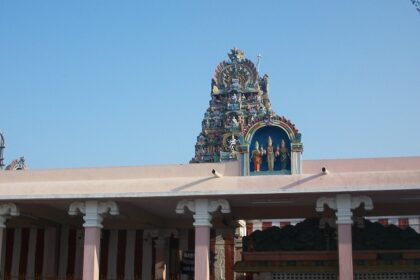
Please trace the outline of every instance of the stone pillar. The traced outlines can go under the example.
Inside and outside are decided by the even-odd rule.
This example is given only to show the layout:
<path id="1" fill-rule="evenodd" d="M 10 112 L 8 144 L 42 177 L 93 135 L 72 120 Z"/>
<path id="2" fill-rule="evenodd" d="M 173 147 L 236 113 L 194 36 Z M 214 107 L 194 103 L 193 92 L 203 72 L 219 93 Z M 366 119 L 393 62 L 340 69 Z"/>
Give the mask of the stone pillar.
<path id="1" fill-rule="evenodd" d="M 143 244 L 142 265 L 142 279 L 152 279 L 152 265 L 153 243 L 153 238 L 157 236 L 157 230 L 144 230 L 143 237 Z"/>
<path id="2" fill-rule="evenodd" d="M 183 229 L 179 230 L 179 259 L 182 259 L 183 257 L 183 252 L 188 251 L 188 229 Z M 180 280 L 188 280 L 188 275 L 184 274 L 181 274 Z"/>
<path id="3" fill-rule="evenodd" d="M 125 261 L 124 276 L 125 280 L 134 280 L 135 278 L 135 258 L 136 234 L 136 230 L 127 230 L 127 240 L 125 248 Z"/>
<path id="4" fill-rule="evenodd" d="M 222 213 L 230 213 L 230 207 L 228 202 L 223 199 L 216 200 L 200 199 L 196 199 L 194 200 L 182 200 L 177 205 L 176 211 L 179 215 L 185 213 L 185 208 L 187 208 L 193 213 L 195 232 L 195 259 L 194 280 L 209 280 L 209 266 L 210 240 L 211 214 L 209 214 L 220 209 Z"/>
<path id="5" fill-rule="evenodd" d="M 223 236 L 224 231 L 216 229 L 215 246 L 215 255 L 214 270 L 215 280 L 224 280 L 225 278 L 225 241 L 223 237 Z"/>
<path id="6" fill-rule="evenodd" d="M 117 229 L 113 229 L 109 231 L 109 233 L 108 254 L 107 263 L 107 278 L 110 279 L 117 279 L 117 263 L 118 255 L 117 257 L 118 247 L 118 238 L 119 232 Z"/>
<path id="7" fill-rule="evenodd" d="M 170 277 L 172 266 L 171 268 L 170 257 L 171 250 L 169 246 L 169 239 L 172 237 L 177 238 L 179 237 L 178 230 L 174 229 L 162 229 L 157 232 L 159 232 L 159 236 L 157 240 L 156 239 L 155 247 L 159 250 L 161 255 L 160 259 L 162 260 L 163 264 L 164 265 L 161 265 L 163 277 L 162 279 L 169 279 Z M 157 275 L 156 272 L 155 275 Z"/>
<path id="8" fill-rule="evenodd" d="M 352 196 L 349 194 L 339 194 L 334 197 L 322 197 L 317 200 L 316 210 L 321 213 L 324 209 L 324 205 L 328 205 L 331 209 L 336 210 L 338 239 L 339 274 L 339 280 L 353 280 L 353 268 L 352 245 L 352 210 L 359 207 L 363 202 L 365 210 L 369 210 L 373 209 L 373 204 L 371 198 L 367 196 Z"/>
<path id="9" fill-rule="evenodd" d="M 83 225 L 85 229 L 84 240 L 83 265 L 83 280 L 99 280 L 99 269 L 100 247 L 100 240 L 103 217 L 104 214 L 109 213 L 115 215 L 120 214 L 116 203 L 111 201 L 107 202 L 89 201 L 85 202 L 75 202 L 71 204 L 68 213 L 71 215 L 75 215 L 79 213 L 84 214 L 83 218 L 85 222 Z"/>
<path id="10" fill-rule="evenodd" d="M 17 216 L 20 214 L 18 209 L 16 205 L 13 203 L 6 203 L 4 204 L 0 204 L 0 264 L 4 263 L 3 262 L 3 258 L 2 253 L 4 251 L 3 248 L 4 232 L 5 234 L 6 223 L 7 219 L 11 216 Z M 4 271 L 0 271 L 0 276 L 2 279 L 4 272 Z"/>
<path id="11" fill-rule="evenodd" d="M 165 280 L 166 278 L 166 265 L 165 261 L 166 245 L 166 238 L 162 236 L 159 236 L 155 241 L 155 247 L 156 251 L 155 256 L 155 280 Z"/>
<path id="12" fill-rule="evenodd" d="M 209 280 L 209 269 L 210 237 L 210 226 L 196 225 L 195 228 L 195 262 L 194 273 L 195 279 L 200 280 Z"/>
<path id="13" fill-rule="evenodd" d="M 65 279 L 67 272 L 68 252 L 69 229 L 69 226 L 66 225 L 62 225 L 61 227 L 60 234 L 60 247 L 59 254 L 58 275 L 58 279 Z"/>
<path id="14" fill-rule="evenodd" d="M 46 228 L 44 235 L 44 245 L 43 260 L 42 279 L 53 279 L 56 277 L 57 273 L 56 269 L 57 265 L 57 246 L 56 241 L 57 232 L 56 228 Z"/>
<path id="15" fill-rule="evenodd" d="M 28 256 L 27 261 L 26 276 L 25 280 L 31 280 L 35 279 L 35 269 L 36 249 L 36 245 L 38 230 L 37 228 L 31 228 L 30 230 L 29 237 L 29 241 L 27 254 Z"/>
<path id="16" fill-rule="evenodd" d="M 237 225 L 235 229 L 234 246 L 235 246 L 234 253 L 234 263 L 238 262 L 242 260 L 242 238 L 247 235 L 246 234 L 246 221 L 244 220 L 237 220 Z M 236 280 L 240 280 L 245 278 L 245 274 L 243 273 L 236 273 L 235 271 L 234 275 L 234 279 Z"/>

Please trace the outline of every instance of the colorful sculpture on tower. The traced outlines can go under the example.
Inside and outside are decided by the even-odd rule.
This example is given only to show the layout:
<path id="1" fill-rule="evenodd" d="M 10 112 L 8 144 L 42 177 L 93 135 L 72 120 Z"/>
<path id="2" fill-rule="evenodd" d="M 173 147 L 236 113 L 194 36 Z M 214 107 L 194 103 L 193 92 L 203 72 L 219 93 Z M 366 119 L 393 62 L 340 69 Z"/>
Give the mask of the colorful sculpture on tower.
<path id="1" fill-rule="evenodd" d="M 202 130 L 197 139 L 195 147 L 195 155 L 191 162 L 195 163 L 236 160 L 242 160 L 247 167 L 243 171 L 243 175 L 253 175 L 250 173 L 269 174 L 291 174 L 292 158 L 289 151 L 301 153 L 303 148 L 298 131 L 294 125 L 289 120 L 274 113 L 269 96 L 269 78 L 267 74 L 260 76 L 253 62 L 246 58 L 242 50 L 233 48 L 228 55 L 230 61 L 223 61 L 217 66 L 211 82 L 211 98 L 202 122 Z"/>
<path id="2" fill-rule="evenodd" d="M 252 152 L 252 153 L 251 157 L 253 161 L 254 167 L 255 172 L 259 172 L 260 170 L 261 161 L 262 157 L 262 153 L 259 148 L 259 145 L 258 140 L 255 145 L 255 148 Z"/>
<path id="3" fill-rule="evenodd" d="M 274 161 L 275 159 L 274 148 L 273 148 L 271 136 L 269 136 L 268 141 L 266 152 L 267 156 L 268 169 L 269 171 L 273 171 L 274 169 Z"/>

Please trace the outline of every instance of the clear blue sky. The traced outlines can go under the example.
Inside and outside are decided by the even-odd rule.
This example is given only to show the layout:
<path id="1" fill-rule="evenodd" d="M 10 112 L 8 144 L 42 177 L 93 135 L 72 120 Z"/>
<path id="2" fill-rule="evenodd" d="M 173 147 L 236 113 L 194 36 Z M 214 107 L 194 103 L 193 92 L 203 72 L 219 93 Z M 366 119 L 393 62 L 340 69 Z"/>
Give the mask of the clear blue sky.
<path id="1" fill-rule="evenodd" d="M 210 96 L 210 82 L 216 65 L 227 57 L 227 52 L 234 46 L 243 49 L 247 57 L 254 60 L 259 52 L 263 55 L 259 72 L 270 75 L 270 93 L 274 111 L 292 120 L 302 133 L 305 146 L 303 159 L 378 157 L 420 155 L 420 14 L 409 0 L 387 1 L 276 1 L 61 1 L 0 0 L 0 129 L 6 137 L 5 163 L 24 154 L 30 168 L 48 168 L 186 163 L 194 156 L 194 146 Z"/>

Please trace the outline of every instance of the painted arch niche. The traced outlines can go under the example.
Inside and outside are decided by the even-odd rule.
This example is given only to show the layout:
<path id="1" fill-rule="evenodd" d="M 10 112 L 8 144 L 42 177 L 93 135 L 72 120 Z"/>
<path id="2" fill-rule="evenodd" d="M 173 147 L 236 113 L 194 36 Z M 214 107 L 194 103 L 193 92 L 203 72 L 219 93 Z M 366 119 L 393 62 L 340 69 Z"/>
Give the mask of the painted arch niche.
<path id="1" fill-rule="evenodd" d="M 249 150 L 250 158 L 250 175 L 282 175 L 291 174 L 290 139 L 286 131 L 280 127 L 271 125 L 262 127 L 255 131 L 250 142 Z"/>

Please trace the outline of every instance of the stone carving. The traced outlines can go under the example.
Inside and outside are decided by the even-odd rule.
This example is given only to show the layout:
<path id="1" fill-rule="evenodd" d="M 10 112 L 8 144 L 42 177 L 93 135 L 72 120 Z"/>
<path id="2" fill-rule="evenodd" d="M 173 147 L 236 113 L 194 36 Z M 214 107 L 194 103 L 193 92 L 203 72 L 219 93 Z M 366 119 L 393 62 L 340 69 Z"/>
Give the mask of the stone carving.
<path id="1" fill-rule="evenodd" d="M 274 170 L 274 165 L 275 155 L 272 140 L 270 136 L 269 135 L 266 151 L 268 167 L 269 172 Z"/>
<path id="2" fill-rule="evenodd" d="M 3 204 L 0 204 L 0 228 L 5 228 L 5 224 L 8 218 L 12 216 L 19 216 L 20 214 L 19 210 L 15 204 L 13 203 L 7 203 Z"/>
<path id="3" fill-rule="evenodd" d="M 215 271 L 215 280 L 224 280 L 225 278 L 225 243 L 222 235 L 220 234 L 216 236 L 215 241 L 215 261 L 214 265 Z"/>
<path id="4" fill-rule="evenodd" d="M 227 200 L 223 199 L 213 200 L 204 199 L 200 199 L 190 200 L 186 199 L 179 201 L 175 210 L 177 214 L 185 214 L 185 208 L 194 213 L 193 217 L 194 219 L 194 226 L 211 226 L 210 222 L 212 218 L 210 214 L 219 210 L 222 213 L 231 213 L 230 206 Z"/>
<path id="5" fill-rule="evenodd" d="M 204 210 L 202 211 L 214 212 L 220 209 L 221 213 L 230 213 L 230 206 L 226 199 L 221 199 L 208 201 L 207 199 L 198 199 L 199 201 L 204 200 L 208 203 L 206 209 L 198 209 L 200 208 L 198 207 L 203 205 L 198 205 L 197 200 L 189 200 L 185 199 L 178 202 L 176 209 L 176 213 L 179 214 L 184 214 L 185 212 L 185 208 L 186 208 L 190 211 L 195 213 L 197 211 Z"/>
<path id="6" fill-rule="evenodd" d="M 22 170 L 26 169 L 25 161 L 24 157 L 21 157 L 18 159 L 13 160 L 10 164 L 6 166 L 5 170 Z"/>
<path id="7" fill-rule="evenodd" d="M 103 215 L 108 213 L 111 215 L 119 215 L 119 210 L 118 205 L 113 201 L 102 202 L 94 201 L 87 201 L 85 202 L 74 202 L 70 205 L 68 213 L 70 215 L 84 214 L 83 219 L 86 222 L 82 225 L 85 227 L 97 227 L 102 228 Z"/>
<path id="8" fill-rule="evenodd" d="M 373 210 L 373 203 L 370 197 L 366 196 L 352 196 L 349 194 L 339 194 L 334 197 L 322 197 L 317 200 L 316 205 L 316 212 L 324 212 L 324 206 L 328 205 L 331 209 L 336 210 L 337 224 L 352 224 L 352 214 L 351 210 L 358 208 L 362 203 L 366 210 Z"/>
<path id="9" fill-rule="evenodd" d="M 262 156 L 264 152 L 260 150 L 259 146 L 259 142 L 257 141 L 256 141 L 254 150 L 252 151 L 251 158 L 252 162 L 253 160 L 254 168 L 255 172 L 259 172 L 260 170 L 261 163 L 262 159 Z"/>
<path id="10" fill-rule="evenodd" d="M 287 168 L 287 166 L 288 160 L 290 156 L 289 151 L 285 145 L 285 142 L 283 138 L 280 145 L 281 146 L 277 146 L 276 153 L 280 161 L 280 166 L 281 170 L 283 170 Z"/>

